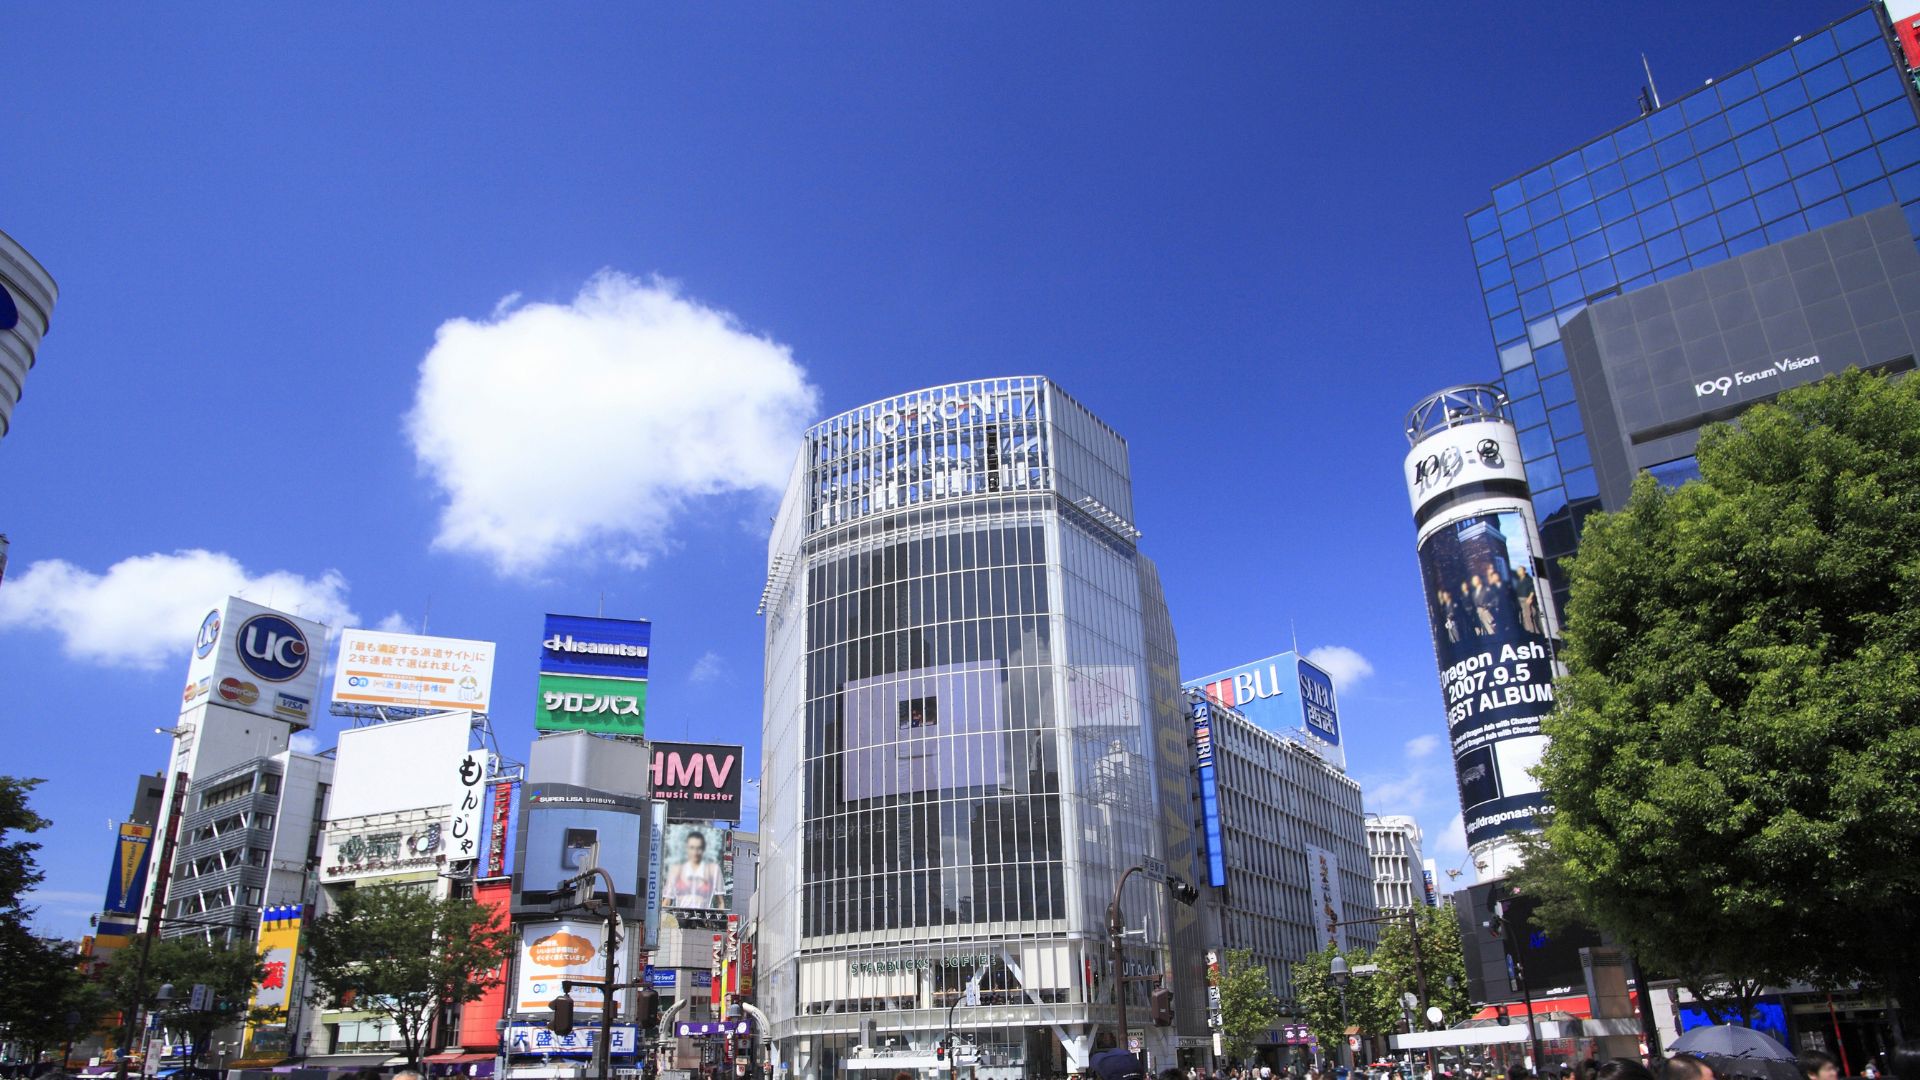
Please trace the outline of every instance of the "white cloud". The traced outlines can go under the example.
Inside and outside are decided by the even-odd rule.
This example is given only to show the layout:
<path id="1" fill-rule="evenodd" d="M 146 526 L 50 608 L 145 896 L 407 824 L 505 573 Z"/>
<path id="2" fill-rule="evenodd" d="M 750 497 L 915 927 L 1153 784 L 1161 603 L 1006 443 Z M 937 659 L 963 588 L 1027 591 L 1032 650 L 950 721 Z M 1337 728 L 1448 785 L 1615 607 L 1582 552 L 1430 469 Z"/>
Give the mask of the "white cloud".
<path id="1" fill-rule="evenodd" d="M 386 615 L 375 625 L 374 629 L 383 632 L 401 634 L 411 634 L 415 632 L 414 624 L 398 611 L 393 611 Z"/>
<path id="2" fill-rule="evenodd" d="M 358 619 L 347 604 L 347 581 L 335 570 L 311 579 L 284 570 L 252 574 L 230 555 L 195 549 L 126 558 L 98 574 L 59 559 L 35 562 L 0 590 L 0 629 L 47 629 L 59 634 L 67 657 L 105 666 L 154 670 L 173 663 L 184 669 L 197 631 L 208 609 L 230 594 L 342 628 Z"/>
<path id="3" fill-rule="evenodd" d="M 724 674 L 724 661 L 716 651 L 708 650 L 697 659 L 689 675 L 691 681 L 697 683 L 713 682 Z"/>
<path id="4" fill-rule="evenodd" d="M 1313 648 L 1304 655 L 1306 659 L 1322 668 L 1332 676 L 1337 690 L 1344 692 L 1374 673 L 1372 663 L 1356 650 L 1345 646 L 1333 645 Z"/>
<path id="5" fill-rule="evenodd" d="M 658 278 L 643 280 L 608 269 L 589 280 L 571 302 L 515 305 L 509 296 L 486 320 L 452 319 L 442 324 L 425 359 L 406 428 L 421 466 L 445 494 L 435 546 L 486 558 L 503 574 L 533 574 L 562 556 L 583 553 L 626 566 L 640 565 L 668 545 L 674 524 L 695 498 L 738 492 L 776 492 L 783 487 L 798 451 L 798 436 L 817 408 L 817 393 L 787 347 L 743 328 L 733 316 L 683 296 L 674 283 Z"/>
<path id="6" fill-rule="evenodd" d="M 1431 756 L 1441 745 L 1440 735 L 1430 733 L 1413 738 L 1404 744 L 1404 755 L 1411 760 L 1419 760 Z"/>
<path id="7" fill-rule="evenodd" d="M 290 738 L 289 743 L 291 749 L 296 752 L 307 754 L 317 753 L 321 747 L 321 741 L 318 735 L 310 731 L 295 732 Z"/>

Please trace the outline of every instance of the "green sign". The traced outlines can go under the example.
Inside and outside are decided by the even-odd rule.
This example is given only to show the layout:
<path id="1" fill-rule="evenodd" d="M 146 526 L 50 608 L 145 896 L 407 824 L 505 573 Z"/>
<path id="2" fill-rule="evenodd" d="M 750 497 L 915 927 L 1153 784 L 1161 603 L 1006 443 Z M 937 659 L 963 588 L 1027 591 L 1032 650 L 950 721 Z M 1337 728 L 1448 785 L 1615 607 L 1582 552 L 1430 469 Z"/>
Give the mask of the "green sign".
<path id="1" fill-rule="evenodd" d="M 640 736 L 644 734 L 644 715 L 648 681 L 541 673 L 538 680 L 538 698 L 535 721 L 537 730 L 548 731 L 581 730 L 606 734 Z"/>

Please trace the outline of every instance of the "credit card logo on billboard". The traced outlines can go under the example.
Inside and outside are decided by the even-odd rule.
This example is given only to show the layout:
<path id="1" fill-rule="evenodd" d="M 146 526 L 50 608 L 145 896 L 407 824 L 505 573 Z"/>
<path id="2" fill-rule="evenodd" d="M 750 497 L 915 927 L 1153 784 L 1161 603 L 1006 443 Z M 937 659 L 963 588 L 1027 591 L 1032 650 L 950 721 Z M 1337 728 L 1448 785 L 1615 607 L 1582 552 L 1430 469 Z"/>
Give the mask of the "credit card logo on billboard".
<path id="1" fill-rule="evenodd" d="M 650 621 L 547 614 L 539 669 L 542 673 L 642 680 L 648 678 L 651 626 Z"/>
<path id="2" fill-rule="evenodd" d="M 240 662 L 249 672 L 268 682 L 288 682 L 300 676 L 307 666 L 310 652 L 305 634 L 291 620 L 276 614 L 259 614 L 248 619 L 240 625 L 237 635 Z"/>
<path id="3" fill-rule="evenodd" d="M 274 712 L 303 720 L 308 719 L 310 715 L 310 699 L 303 697 L 285 693 L 277 693 L 274 702 Z"/>
<path id="4" fill-rule="evenodd" d="M 224 700 L 241 705 L 252 705 L 259 700 L 259 689 L 255 684 L 230 677 L 222 679 L 218 687 L 219 696 Z"/>

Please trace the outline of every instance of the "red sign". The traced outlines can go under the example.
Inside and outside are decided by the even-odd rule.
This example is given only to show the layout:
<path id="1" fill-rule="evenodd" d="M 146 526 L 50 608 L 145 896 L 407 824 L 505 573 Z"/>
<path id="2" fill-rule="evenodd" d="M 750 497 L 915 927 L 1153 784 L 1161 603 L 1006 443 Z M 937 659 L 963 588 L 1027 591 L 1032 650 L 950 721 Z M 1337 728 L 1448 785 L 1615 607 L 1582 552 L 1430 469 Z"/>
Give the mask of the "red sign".
<path id="1" fill-rule="evenodd" d="M 512 783 L 507 781 L 495 784 L 493 794 L 492 813 L 489 832 L 486 877 L 503 877 L 506 872 L 506 842 L 512 802 Z"/>

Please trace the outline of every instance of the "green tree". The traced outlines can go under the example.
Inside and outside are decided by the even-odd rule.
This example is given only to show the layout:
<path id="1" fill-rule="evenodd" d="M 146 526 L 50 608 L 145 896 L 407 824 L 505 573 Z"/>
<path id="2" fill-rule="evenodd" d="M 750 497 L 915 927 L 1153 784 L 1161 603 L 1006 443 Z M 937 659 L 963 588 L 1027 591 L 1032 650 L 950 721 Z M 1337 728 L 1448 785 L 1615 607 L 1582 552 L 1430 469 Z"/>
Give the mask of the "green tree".
<path id="1" fill-rule="evenodd" d="M 1779 983 L 1798 976 L 1833 985 L 1859 979 L 1885 987 L 1909 1004 L 1920 1000 L 1920 672 L 1920 378 L 1894 381 L 1851 371 L 1787 393 L 1703 434 L 1698 451 L 1701 480 L 1670 491 L 1642 475 L 1625 510 L 1589 519 L 1573 566 L 1559 709 L 1545 723 L 1551 741 L 1538 771 L 1556 806 L 1546 826 L 1546 856 L 1529 865 L 1525 885 L 1571 905 L 1633 950 L 1645 964 L 1694 983 Z"/>
<path id="2" fill-rule="evenodd" d="M 1219 988 L 1223 1043 L 1226 1055 L 1232 1061 L 1241 1061 L 1253 1052 L 1258 1035 L 1272 1026 L 1277 1016 L 1278 1000 L 1272 992 L 1267 969 L 1255 961 L 1251 950 L 1231 949 L 1224 952 L 1219 970 L 1210 974 L 1210 983 Z"/>
<path id="3" fill-rule="evenodd" d="M 146 1007 L 161 1017 L 166 1030 L 186 1034 L 192 1047 L 191 1063 L 198 1064 L 215 1031 L 244 1022 L 253 990 L 264 970 L 252 941 L 213 941 L 197 935 L 155 939 L 148 948 L 143 991 Z M 105 983 L 113 1001 L 134 1004 L 136 975 L 142 946 L 137 943 L 114 953 L 105 974 Z M 191 1010 L 191 992 L 194 985 L 206 985 L 214 996 L 214 1009 Z M 170 999 L 160 1000 L 160 990 L 164 985 L 173 988 Z"/>
<path id="4" fill-rule="evenodd" d="M 479 999 L 498 979 L 510 947 L 511 933 L 500 913 L 470 899 L 435 899 L 426 889 L 403 885 L 358 887 L 340 892 L 332 911 L 309 924 L 304 951 L 314 1000 L 325 1005 L 347 1001 L 390 1022 L 401 1039 L 407 1061 L 419 1065 L 434 1016 L 450 1007 Z"/>
<path id="5" fill-rule="evenodd" d="M 1310 1030 L 1324 1051 L 1338 1057 L 1344 1044 L 1346 1028 L 1351 1027 L 1364 1035 L 1382 1035 L 1397 1030 L 1398 1006 L 1386 1011 L 1380 1007 L 1380 998 L 1370 990 L 1367 975 L 1351 976 L 1345 995 L 1346 1024 L 1342 1022 L 1342 1002 L 1339 990 L 1326 984 L 1332 960 L 1337 954 L 1344 959 L 1350 972 L 1355 968 L 1373 962 L 1365 950 L 1340 951 L 1330 945 L 1293 965 L 1295 996 Z"/>
<path id="6" fill-rule="evenodd" d="M 1427 1004 L 1443 1009 L 1445 1026 L 1464 1020 L 1470 1008 L 1464 959 L 1456 916 L 1450 903 L 1440 908 L 1418 905 L 1411 909 L 1413 923 L 1418 927 L 1421 965 L 1414 964 L 1413 939 L 1407 921 L 1382 922 L 1377 945 L 1371 956 L 1371 963 L 1378 965 L 1381 971 L 1365 980 L 1364 991 L 1373 995 L 1372 1008 L 1395 1018 L 1396 1026 L 1403 1015 L 1402 997 L 1407 994 L 1419 995 L 1419 967 L 1424 967 L 1427 986 Z M 1428 1026 L 1419 1008 L 1414 1009 L 1414 1030 L 1423 1030 Z M 1447 985 L 1449 975 L 1455 980 L 1452 988 Z"/>
<path id="7" fill-rule="evenodd" d="M 44 1053 L 61 1050 L 65 1045 L 94 1031 L 113 1008 L 103 987 L 84 976 L 78 951 L 71 943 L 34 938 L 35 948 L 6 968 L 6 978 L 0 980 L 0 1041 L 13 1041 L 25 1048 L 28 1061 L 37 1061 Z"/>

